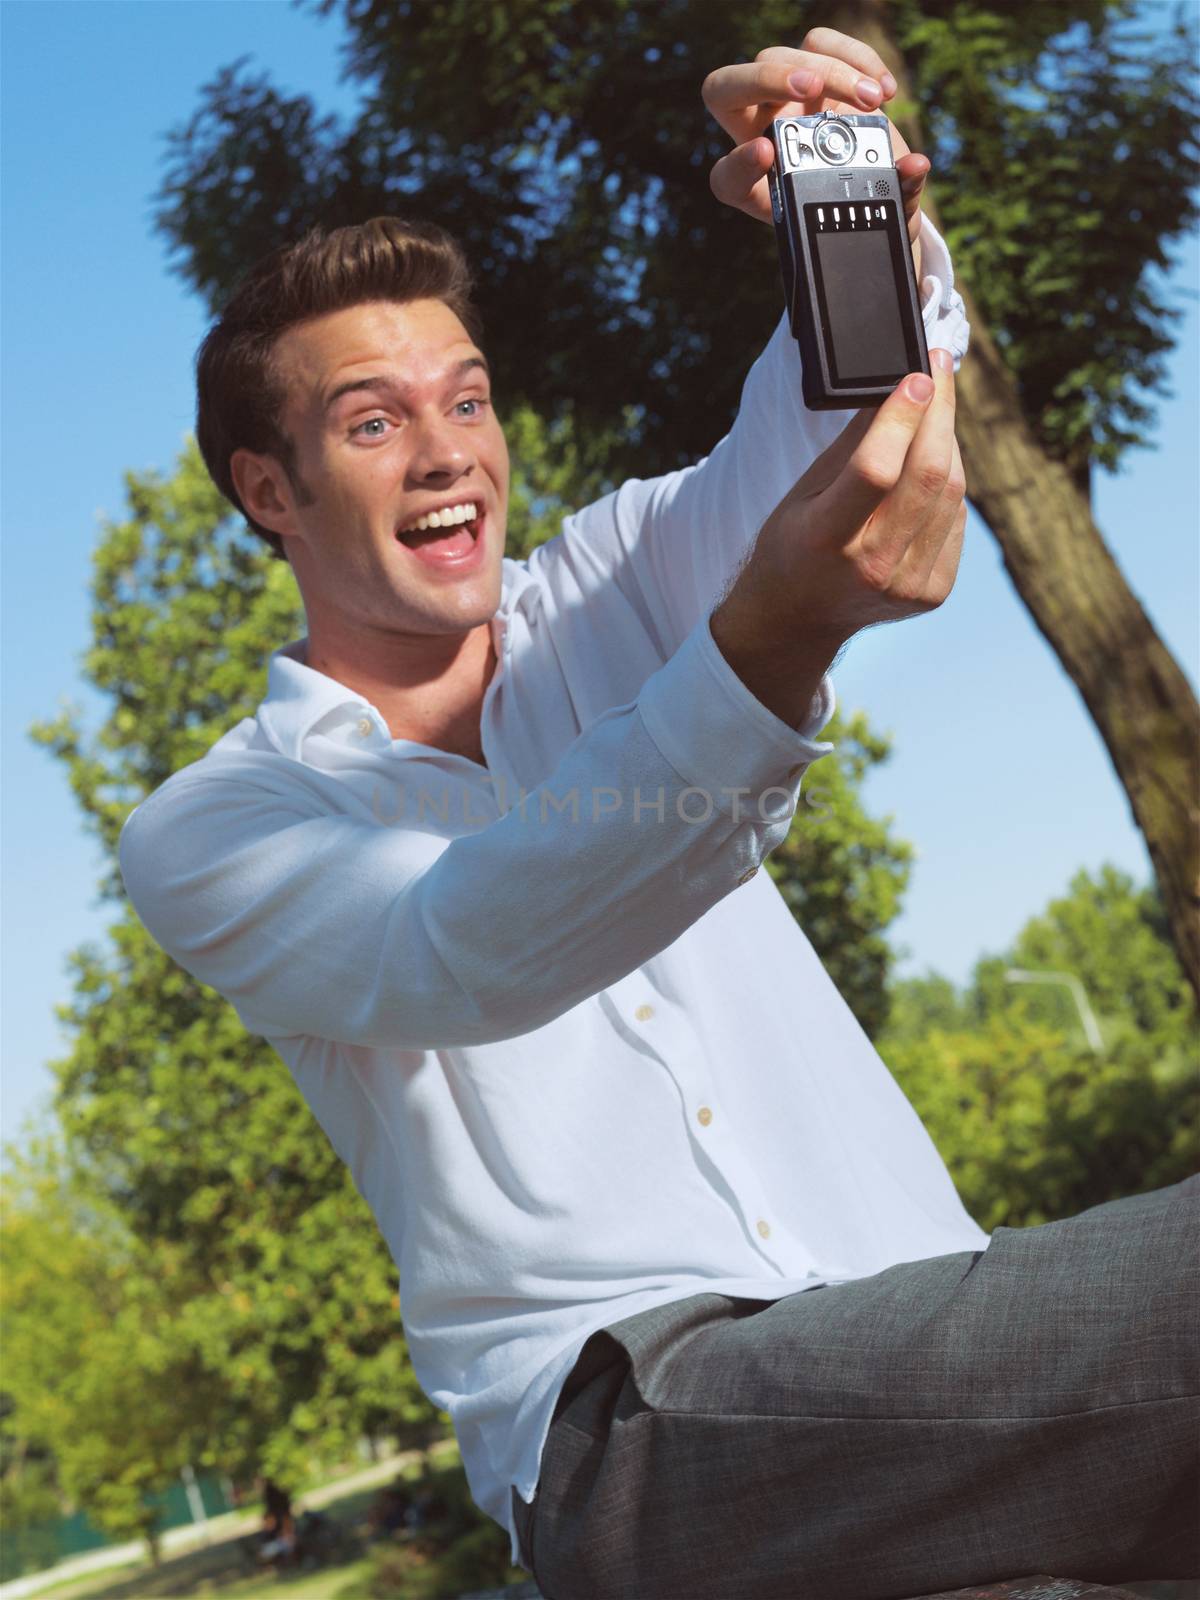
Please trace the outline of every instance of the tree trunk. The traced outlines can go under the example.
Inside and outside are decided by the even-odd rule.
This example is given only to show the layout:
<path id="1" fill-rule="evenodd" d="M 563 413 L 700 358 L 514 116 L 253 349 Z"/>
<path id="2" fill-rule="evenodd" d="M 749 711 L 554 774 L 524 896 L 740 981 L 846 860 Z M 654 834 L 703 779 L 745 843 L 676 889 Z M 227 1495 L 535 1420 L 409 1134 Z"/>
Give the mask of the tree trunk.
<path id="1" fill-rule="evenodd" d="M 967 286 L 957 281 L 971 324 L 971 346 L 957 379 L 957 433 L 968 483 L 968 497 L 998 542 L 1015 589 L 1078 689 L 1103 739 L 1150 853 L 1180 965 L 1200 1003 L 1200 708 L 1186 678 L 1129 587 L 1092 518 L 1087 490 L 1040 446 L 1021 409 L 1016 385 Z M 871 44 L 887 62 L 898 83 L 898 98 L 914 102 L 905 64 L 892 36 L 884 0 L 841 0 L 830 25 Z M 914 151 L 923 148 L 916 112 L 895 119 Z M 939 218 L 927 184 L 922 205 L 936 226 Z"/>

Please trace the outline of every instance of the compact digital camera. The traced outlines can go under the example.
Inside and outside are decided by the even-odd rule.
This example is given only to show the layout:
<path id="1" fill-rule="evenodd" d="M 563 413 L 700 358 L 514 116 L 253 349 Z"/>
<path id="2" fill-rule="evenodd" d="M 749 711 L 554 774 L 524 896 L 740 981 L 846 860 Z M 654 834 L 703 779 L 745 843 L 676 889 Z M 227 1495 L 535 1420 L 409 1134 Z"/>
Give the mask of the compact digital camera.
<path id="1" fill-rule="evenodd" d="M 817 115 L 776 117 L 768 131 L 776 151 L 769 182 L 790 326 L 801 352 L 803 402 L 813 411 L 880 405 L 908 372 L 931 374 L 919 298 L 887 119 L 883 115 L 824 112 Z"/>

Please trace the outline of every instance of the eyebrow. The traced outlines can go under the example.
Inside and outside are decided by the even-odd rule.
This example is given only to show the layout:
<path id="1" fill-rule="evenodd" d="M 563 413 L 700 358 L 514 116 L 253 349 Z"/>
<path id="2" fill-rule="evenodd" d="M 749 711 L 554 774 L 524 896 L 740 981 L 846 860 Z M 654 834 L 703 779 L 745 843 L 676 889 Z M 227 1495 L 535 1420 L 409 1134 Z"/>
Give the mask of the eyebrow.
<path id="1" fill-rule="evenodd" d="M 349 393 L 368 390 L 399 392 L 400 386 L 384 375 L 376 375 L 345 382 L 334 389 L 325 401 L 323 410 L 327 413 L 340 398 Z M 447 375 L 452 379 L 461 377 L 470 370 L 480 368 L 490 378 L 490 370 L 486 361 L 481 355 L 461 360 Z"/>

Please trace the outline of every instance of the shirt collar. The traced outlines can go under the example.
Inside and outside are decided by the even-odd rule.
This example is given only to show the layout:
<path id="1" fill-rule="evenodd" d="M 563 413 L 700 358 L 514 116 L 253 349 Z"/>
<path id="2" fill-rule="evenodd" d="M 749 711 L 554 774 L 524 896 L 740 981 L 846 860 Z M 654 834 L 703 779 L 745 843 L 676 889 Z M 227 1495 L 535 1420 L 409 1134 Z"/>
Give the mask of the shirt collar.
<path id="1" fill-rule="evenodd" d="M 368 701 L 343 683 L 307 665 L 303 659 L 307 644 L 306 634 L 273 650 L 268 660 L 268 687 L 257 713 L 259 723 L 272 743 L 285 757 L 303 761 L 303 743 L 317 724 L 338 710 L 347 716 L 375 711 Z M 519 609 L 530 619 L 541 598 L 540 585 L 529 571 L 526 563 L 503 558 L 501 602 L 491 621 L 497 657 L 497 671 L 502 671 L 510 638 L 509 619 Z"/>

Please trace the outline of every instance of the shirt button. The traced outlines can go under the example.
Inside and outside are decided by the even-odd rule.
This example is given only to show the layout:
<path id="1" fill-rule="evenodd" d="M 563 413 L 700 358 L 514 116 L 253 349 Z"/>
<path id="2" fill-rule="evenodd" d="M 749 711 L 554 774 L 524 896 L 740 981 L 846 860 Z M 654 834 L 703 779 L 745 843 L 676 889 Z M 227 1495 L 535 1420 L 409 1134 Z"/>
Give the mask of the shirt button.
<path id="1" fill-rule="evenodd" d="M 637 1021 L 642 1022 L 650 1020 L 654 1014 L 654 1008 L 648 1004 L 643 1004 L 638 1007 L 634 1014 Z"/>
<path id="2" fill-rule="evenodd" d="M 759 869 L 755 866 L 748 869 L 738 877 L 737 881 L 739 885 L 749 882 L 756 874 Z"/>
<path id="3" fill-rule="evenodd" d="M 758 1233 L 765 1239 L 769 1237 L 771 1232 L 769 1223 L 763 1219 L 759 1219 L 756 1225 Z"/>
<path id="4" fill-rule="evenodd" d="M 367 737 L 373 732 L 373 723 L 369 717 L 363 716 L 356 722 L 356 729 L 360 736 Z"/>
<path id="5" fill-rule="evenodd" d="M 697 1114 L 699 1122 L 705 1126 L 709 1125 L 712 1120 L 713 1114 L 710 1108 L 706 1106 L 700 1108 Z"/>

